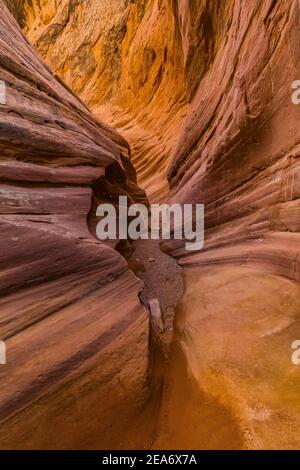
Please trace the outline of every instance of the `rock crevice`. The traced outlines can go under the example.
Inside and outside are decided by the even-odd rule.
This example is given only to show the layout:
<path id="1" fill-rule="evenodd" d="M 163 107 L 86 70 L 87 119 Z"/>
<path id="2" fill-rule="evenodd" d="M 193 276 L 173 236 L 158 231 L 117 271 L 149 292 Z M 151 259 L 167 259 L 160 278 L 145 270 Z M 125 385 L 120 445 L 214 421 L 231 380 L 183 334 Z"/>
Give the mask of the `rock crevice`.
<path id="1" fill-rule="evenodd" d="M 2 234 L 6 249 L 2 256 L 2 327 L 20 361 L 23 336 L 32 346 L 34 354 L 46 340 L 46 330 L 54 331 L 54 354 L 45 347 L 46 364 L 35 361 L 25 371 L 12 367 L 13 386 L 8 379 L 0 407 L 9 423 L 9 444 L 23 432 L 27 409 L 30 416 L 26 429 L 41 419 L 45 429 L 57 421 L 48 410 L 61 408 L 63 396 L 71 406 L 64 413 L 69 431 L 62 446 L 76 445 L 78 436 L 71 432 L 75 417 L 84 424 L 84 447 L 97 446 L 92 433 L 106 433 L 103 446 L 158 447 L 162 446 L 228 448 L 298 448 L 300 443 L 295 431 L 299 424 L 299 372 L 291 361 L 291 345 L 299 334 L 299 141 L 299 107 L 291 102 L 292 84 L 300 71 L 299 34 L 300 15 L 298 1 L 147 0 L 39 1 L 7 2 L 29 39 L 47 63 L 47 67 L 23 36 L 1 1 L 0 52 L 1 78 L 8 83 L 8 105 L 0 108 L 1 190 L 0 198 Z M 93 239 L 96 203 L 127 194 L 132 201 L 144 200 L 144 189 L 151 201 L 205 204 L 205 249 L 187 253 L 184 240 L 165 243 L 163 249 L 183 267 L 184 292 L 176 313 L 174 340 L 167 368 L 158 371 L 166 380 L 156 382 L 154 389 L 149 386 L 148 319 L 138 297 L 143 287 L 118 252 Z M 41 381 L 41 390 L 50 382 L 49 369 L 62 385 L 53 399 L 46 394 L 30 402 L 33 381 Z M 63 368 L 61 341 L 70 327 L 63 349 L 67 365 L 81 357 L 76 348 L 91 352 L 79 366 L 82 375 Z M 113 396 L 104 411 L 103 425 L 99 423 L 95 397 Z M 78 411 L 71 397 L 79 391 L 87 395 L 90 406 Z M 139 439 L 125 427 L 135 415 Z M 9 416 L 14 407 L 10 387 L 17 387 L 16 416 Z M 98 336 L 104 337 L 102 354 L 94 356 Z M 87 107 L 124 136 L 96 120 Z M 121 427 L 116 431 L 114 417 L 121 410 Z M 56 446 L 55 436 L 49 435 L 48 446 Z M 190 396 L 185 410 L 181 392 Z M 23 437 L 20 443 L 30 447 L 30 437 Z M 186 438 L 180 430 L 190 422 Z M 155 363 L 158 368 L 161 358 L 158 352 Z M 97 380 L 100 363 L 104 369 Z M 35 443 L 47 445 L 37 437 Z M 98 291 L 95 282 L 103 282 Z M 105 283 L 109 275 L 115 280 Z M 84 327 L 81 334 L 76 325 Z M 146 431 L 147 418 L 151 424 Z"/>

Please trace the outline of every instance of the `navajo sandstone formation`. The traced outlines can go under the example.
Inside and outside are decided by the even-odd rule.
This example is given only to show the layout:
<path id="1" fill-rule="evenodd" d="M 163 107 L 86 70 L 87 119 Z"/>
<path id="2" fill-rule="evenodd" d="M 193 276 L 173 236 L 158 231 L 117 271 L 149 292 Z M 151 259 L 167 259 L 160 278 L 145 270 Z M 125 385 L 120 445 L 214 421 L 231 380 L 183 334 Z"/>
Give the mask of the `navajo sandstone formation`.
<path id="1" fill-rule="evenodd" d="M 133 201 L 144 194 L 136 187 L 127 144 L 116 132 L 98 122 L 82 103 L 52 74 L 23 36 L 17 24 L 1 1 L 0 34 L 0 73 L 7 86 L 7 105 L 0 107 L 1 186 L 0 191 L 1 231 L 1 309 L 0 336 L 7 346 L 7 365 L 0 368 L 0 420 L 3 431 L 0 440 L 1 448 L 93 447 L 96 436 L 101 435 L 102 446 L 119 445 L 119 438 L 114 441 L 114 434 L 138 415 L 145 396 L 148 356 L 148 328 L 147 315 L 138 298 L 142 283 L 128 270 L 126 262 L 116 251 L 96 241 L 89 231 L 87 221 L 94 197 L 105 201 L 112 194 L 125 191 Z"/>
<path id="2" fill-rule="evenodd" d="M 200 253 L 185 253 L 183 243 L 168 243 L 165 248 L 184 268 L 185 292 L 178 308 L 173 359 L 170 364 L 169 379 L 162 396 L 162 417 L 155 435 L 154 446 L 197 447 L 299 448 L 300 369 L 291 363 L 291 343 L 300 336 L 299 175 L 299 108 L 291 102 L 291 83 L 300 77 L 299 18 L 299 1 L 185 0 L 94 0 L 7 1 L 25 33 L 56 74 L 102 119 L 118 129 L 131 145 L 132 161 L 138 173 L 138 181 L 151 199 L 187 203 L 197 202 L 206 204 L 206 246 Z M 112 384 L 116 384 L 107 416 L 115 405 L 132 417 L 134 393 L 137 405 L 145 399 L 142 384 L 146 374 L 146 319 L 137 298 L 138 283 L 115 252 L 94 241 L 80 240 L 74 250 L 71 245 L 82 232 L 88 210 L 86 199 L 91 176 L 99 182 L 98 167 L 113 165 L 117 172 L 123 164 L 125 174 L 121 190 L 141 199 L 142 195 L 134 185 L 126 143 L 111 130 L 98 123 L 40 63 L 5 12 L 0 34 L 19 39 L 9 46 L 1 41 L 3 73 L 14 91 L 12 105 L 0 110 L 10 124 L 1 135 L 1 146 L 5 160 L 2 171 L 10 172 L 4 190 L 4 211 L 3 222 L 14 225 L 14 235 L 9 231 L 5 264 L 7 313 L 3 318 L 4 332 L 16 343 L 15 354 L 20 355 L 20 344 L 26 340 L 28 351 L 39 349 L 38 337 L 45 347 L 45 361 L 35 356 L 32 364 L 23 352 L 24 369 L 14 371 L 15 396 L 8 378 L 3 394 L 3 415 L 10 425 L 10 436 L 18 436 L 37 422 L 55 429 L 57 418 L 47 415 L 48 406 L 65 408 L 67 427 L 72 430 L 72 417 L 84 419 L 84 407 L 88 407 L 92 430 L 101 429 L 100 416 L 87 401 L 107 392 Z M 107 338 L 107 360 L 98 349 L 92 365 L 81 351 L 95 343 L 89 335 L 98 335 L 97 322 Z M 95 280 L 94 269 L 103 277 L 101 266 L 120 274 L 117 280 L 94 291 L 88 279 Z M 100 306 L 89 296 L 114 300 L 113 314 L 98 317 Z M 83 376 L 72 378 L 73 348 L 78 348 Z M 41 136 L 41 113 L 50 99 L 46 129 Z M 81 215 L 71 216 L 72 198 L 82 201 Z M 121 293 L 127 296 L 126 304 L 135 314 L 120 313 Z M 69 326 L 72 317 L 72 327 L 89 322 L 78 339 Z M 25 93 L 25 110 L 16 104 L 15 93 Z M 55 183 L 54 200 L 43 203 L 43 192 L 49 192 Z M 108 369 L 99 379 L 97 373 L 104 359 Z M 16 225 L 21 233 L 22 245 L 14 242 Z M 68 356 L 56 358 L 54 345 Z M 123 326 L 110 329 L 108 321 L 119 322 Z M 83 293 L 83 278 L 92 294 Z M 29 62 L 36 73 L 27 78 Z M 74 275 L 81 291 L 74 294 Z M 72 392 L 80 401 L 72 408 Z M 52 327 L 55 332 L 53 341 L 47 336 Z M 40 405 L 36 397 L 42 391 L 44 396 Z M 55 97 L 49 96 L 49 87 L 56 90 Z M 53 112 L 60 124 L 52 125 Z M 10 192 L 13 183 L 21 193 Z M 51 395 L 53 382 L 59 392 Z M 61 343 L 62 335 L 67 335 L 65 347 Z M 75 174 L 81 178 L 74 189 Z M 189 393 L 189 404 L 181 397 Z M 88 304 L 89 317 L 82 312 Z M 85 174 L 79 165 L 85 161 Z M 135 373 L 129 381 L 128 370 Z M 62 291 L 59 298 L 56 282 Z M 25 165 L 20 174 L 17 166 Z M 75 167 L 71 174 L 67 165 Z"/>

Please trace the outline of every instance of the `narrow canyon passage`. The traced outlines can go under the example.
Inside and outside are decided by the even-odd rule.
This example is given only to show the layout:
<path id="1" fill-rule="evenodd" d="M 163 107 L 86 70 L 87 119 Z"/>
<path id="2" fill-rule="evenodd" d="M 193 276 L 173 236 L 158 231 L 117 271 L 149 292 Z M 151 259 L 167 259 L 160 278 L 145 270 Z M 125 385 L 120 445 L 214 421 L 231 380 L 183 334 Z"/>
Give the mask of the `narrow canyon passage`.
<path id="1" fill-rule="evenodd" d="M 233 414 L 215 399 L 204 393 L 201 389 L 201 379 L 198 383 L 191 375 L 181 343 L 182 333 L 177 329 L 173 330 L 176 322 L 176 310 L 180 313 L 177 307 L 183 293 L 182 271 L 176 261 L 160 250 L 160 241 L 150 240 L 141 240 L 133 244 L 135 249 L 129 259 L 129 267 L 145 282 L 140 298 L 149 310 L 149 299 L 158 298 L 164 320 L 165 329 L 163 333 L 152 328 L 150 335 L 150 351 L 151 398 L 137 423 L 132 427 L 138 432 L 148 426 L 149 432 L 146 440 L 148 448 L 157 449 L 177 449 L 181 447 L 185 449 L 241 449 L 245 446 L 241 432 Z M 125 443 L 127 447 L 138 445 L 134 441 Z"/>
<path id="2" fill-rule="evenodd" d="M 29 22 L 34 19 L 28 15 L 24 25 L 30 39 L 38 33 L 38 47 L 55 70 L 90 106 L 98 117 L 120 131 L 130 144 L 133 164 L 136 168 L 138 181 L 145 190 L 150 201 L 158 203 L 168 200 L 169 187 L 166 171 L 179 135 L 179 130 L 187 111 L 188 99 L 184 84 L 184 61 L 180 43 L 180 35 L 176 21 L 177 12 L 166 3 L 162 6 L 141 5 L 131 5 L 132 11 L 123 10 L 123 2 L 117 2 L 118 8 L 106 7 L 104 2 L 97 2 L 97 16 L 92 18 L 92 11 L 87 10 L 83 18 L 84 24 L 100 19 L 100 13 L 104 16 L 101 21 L 99 47 L 103 55 L 97 54 L 96 60 L 102 61 L 96 66 L 102 70 L 101 62 L 105 63 L 105 75 L 98 70 L 89 74 L 92 52 L 87 50 L 92 40 L 85 38 L 86 56 L 80 64 L 81 51 L 76 57 L 74 51 L 66 49 L 67 43 L 61 38 L 64 34 L 73 35 L 72 29 L 56 38 L 54 44 L 47 37 L 51 30 L 50 24 L 46 26 L 45 33 L 34 26 L 44 19 L 38 13 L 32 26 Z M 213 398 L 206 397 L 199 384 L 190 375 L 188 365 L 183 356 L 178 336 L 173 337 L 173 324 L 176 311 L 166 311 L 167 321 L 170 325 L 161 342 L 150 343 L 150 355 L 152 363 L 153 395 L 143 421 L 139 419 L 132 433 L 133 437 L 146 425 L 153 430 L 146 440 L 152 448 L 181 445 L 185 448 L 196 446 L 196 448 L 233 448 L 242 446 L 238 428 L 233 416 Z M 131 258 L 133 263 L 138 257 L 138 264 L 149 264 L 149 258 L 154 258 L 153 271 L 150 275 L 143 275 L 135 265 L 134 270 L 146 285 L 144 291 L 149 290 L 154 298 L 159 298 L 161 306 L 169 302 L 164 298 L 171 295 L 174 309 L 182 291 L 178 276 L 166 262 L 169 272 L 161 273 L 164 264 L 161 258 L 168 256 L 159 254 L 159 243 L 140 241 L 134 245 L 136 249 Z M 137 54 L 137 60 L 129 66 L 123 60 L 117 65 L 112 57 L 113 47 L 122 48 L 124 18 L 129 28 L 137 30 L 131 46 L 131 55 Z M 133 67 L 132 76 L 115 79 L 116 68 Z M 142 50 L 144 38 L 141 45 L 137 41 L 146 34 L 151 36 L 148 40 L 153 43 Z M 148 31 L 149 23 L 158 22 L 154 30 Z M 126 441 L 124 445 L 138 446 L 134 440 L 130 442 Z M 166 22 L 167 26 L 162 34 L 160 27 Z M 62 54 L 57 58 L 56 51 L 59 46 Z M 100 82 L 111 75 L 112 81 Z M 134 77 L 144 77 L 143 84 Z M 111 100 L 106 97 L 111 88 Z M 58 21 L 59 14 L 50 21 Z M 108 21 L 108 11 L 113 15 Z M 159 274 L 154 270 L 157 263 Z M 131 20 L 137 24 L 130 25 Z M 190 407 L 184 406 L 187 401 Z M 113 30 L 114 39 L 111 44 Z"/>
<path id="3" fill-rule="evenodd" d="M 300 336 L 300 218 L 300 159 L 300 108 L 291 101 L 291 86 L 300 70 L 299 37 L 300 14 L 298 1 L 186 0 L 19 0 L 0 0 L 0 79 L 7 83 L 7 104 L 0 108 L 0 189 L 1 233 L 6 249 L 2 256 L 0 339 L 6 340 L 11 361 L 1 370 L 0 421 L 7 431 L 0 439 L 0 448 L 171 449 L 297 449 L 300 445 L 297 429 L 300 423 L 300 369 L 291 362 L 292 344 Z M 184 240 L 163 241 L 141 240 L 128 244 L 101 244 L 94 235 L 97 203 L 114 202 L 125 193 L 131 202 L 205 204 L 205 247 L 199 251 L 186 251 Z M 149 321 L 149 301 L 157 298 L 165 323 L 165 332 L 157 331 Z"/>

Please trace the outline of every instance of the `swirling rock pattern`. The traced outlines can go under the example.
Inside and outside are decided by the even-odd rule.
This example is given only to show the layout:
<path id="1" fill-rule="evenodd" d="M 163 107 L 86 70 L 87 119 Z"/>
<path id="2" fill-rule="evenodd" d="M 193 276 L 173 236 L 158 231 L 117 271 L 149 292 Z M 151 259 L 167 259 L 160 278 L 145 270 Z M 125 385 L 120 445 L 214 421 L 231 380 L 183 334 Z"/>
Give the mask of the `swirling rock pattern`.
<path id="1" fill-rule="evenodd" d="M 178 339 L 182 345 L 193 375 L 205 392 L 216 398 L 236 415 L 246 446 L 253 448 L 299 448 L 299 439 L 293 430 L 299 426 L 299 369 L 291 363 L 291 345 L 300 333 L 299 312 L 300 248 L 299 219 L 299 152 L 300 133 L 299 128 L 300 108 L 291 103 L 291 84 L 299 76 L 300 62 L 298 37 L 300 15 L 298 2 L 226 2 L 227 8 L 217 17 L 223 26 L 218 35 L 208 35 L 206 49 L 210 57 L 205 73 L 198 82 L 168 173 L 171 190 L 170 199 L 179 202 L 197 202 L 206 204 L 206 238 L 204 251 L 187 254 L 182 245 L 173 244 L 169 249 L 185 268 L 185 291 L 178 318 Z M 199 36 L 196 28 L 197 16 L 182 0 L 180 7 L 185 55 L 190 58 L 187 74 L 194 84 L 199 78 L 193 50 Z M 209 21 L 208 2 L 197 1 L 196 11 Z"/>
<path id="2" fill-rule="evenodd" d="M 0 368 L 0 422 L 5 432 L 1 433 L 0 448 L 105 447 L 114 445 L 115 428 L 123 427 L 133 419 L 147 394 L 146 389 L 148 354 L 148 317 L 138 298 L 142 283 L 128 270 L 125 260 L 113 249 L 97 241 L 88 230 L 88 219 L 93 199 L 109 200 L 107 192 L 110 187 L 110 196 L 127 193 L 132 201 L 145 197 L 135 184 L 135 173 L 131 165 L 128 145 L 115 131 L 99 122 L 50 70 L 24 38 L 16 22 L 0 0 L 0 75 L 7 88 L 7 104 L 0 107 L 0 144 L 1 154 L 0 171 L 1 291 L 0 338 L 7 343 L 7 365 Z"/>
<path id="3" fill-rule="evenodd" d="M 18 11 L 18 16 L 23 18 L 24 31 L 54 71 L 86 102 L 96 115 L 118 129 L 131 145 L 133 162 L 138 172 L 138 180 L 152 200 L 162 199 L 168 191 L 168 184 L 166 174 L 170 155 L 176 143 L 182 119 L 185 115 L 187 102 L 186 98 L 182 49 L 178 45 L 180 34 L 177 22 L 176 3 L 168 0 L 156 1 L 140 0 L 132 2 L 125 0 L 96 0 L 89 2 L 64 0 L 58 3 L 54 0 L 45 2 L 25 0 Z"/>
<path id="4" fill-rule="evenodd" d="M 173 356 L 172 379 L 177 385 L 173 394 L 166 389 L 156 445 L 166 447 L 179 442 L 188 447 L 190 442 L 199 447 L 298 448 L 300 371 L 291 362 L 291 343 L 300 336 L 299 309 L 300 258 L 299 253 L 299 108 L 291 103 L 291 83 L 299 77 L 299 1 L 275 1 L 207 0 L 103 1 L 83 2 L 64 0 L 57 9 L 55 1 L 25 1 L 14 12 L 27 35 L 50 65 L 93 110 L 121 131 L 131 144 L 133 160 L 140 183 L 152 199 L 184 203 L 204 203 L 206 207 L 205 249 L 201 252 L 187 253 L 182 242 L 167 243 L 166 249 L 184 268 L 185 291 L 178 310 L 174 345 L 183 353 L 186 373 L 182 376 Z M 194 382 L 188 410 L 178 414 L 181 387 L 179 381 L 183 378 Z M 226 412 L 213 411 L 208 424 L 205 420 L 206 397 L 217 402 Z M 203 419 L 207 428 L 206 437 L 199 423 Z M 204 409 L 199 410 L 199 398 L 204 400 Z M 187 429 L 186 437 L 180 434 L 180 427 Z M 217 417 L 226 416 L 220 424 Z"/>

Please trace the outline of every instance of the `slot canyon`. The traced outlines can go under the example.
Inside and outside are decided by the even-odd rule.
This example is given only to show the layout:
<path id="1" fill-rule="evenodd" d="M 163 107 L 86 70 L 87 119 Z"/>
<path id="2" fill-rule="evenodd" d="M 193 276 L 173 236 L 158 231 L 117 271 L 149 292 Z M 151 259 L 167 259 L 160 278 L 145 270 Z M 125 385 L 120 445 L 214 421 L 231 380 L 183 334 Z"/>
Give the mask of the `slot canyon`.
<path id="1" fill-rule="evenodd" d="M 300 107 L 292 102 L 293 82 L 300 79 L 300 9 L 298 0 L 0 0 L 0 80 L 6 83 L 6 103 L 0 106 L 0 215 L 1 228 L 0 339 L 6 343 L 7 365 L 0 365 L 0 449 L 300 449 L 300 368 L 291 361 L 293 342 L 300 339 L 300 214 Z M 96 208 L 101 203 L 117 203 L 119 195 L 126 195 L 131 204 L 205 204 L 205 244 L 202 250 L 186 251 L 185 240 L 99 241 L 96 236 Z M 158 299 L 165 325 L 161 331 L 154 327 L 149 306 L 150 299 Z"/>

